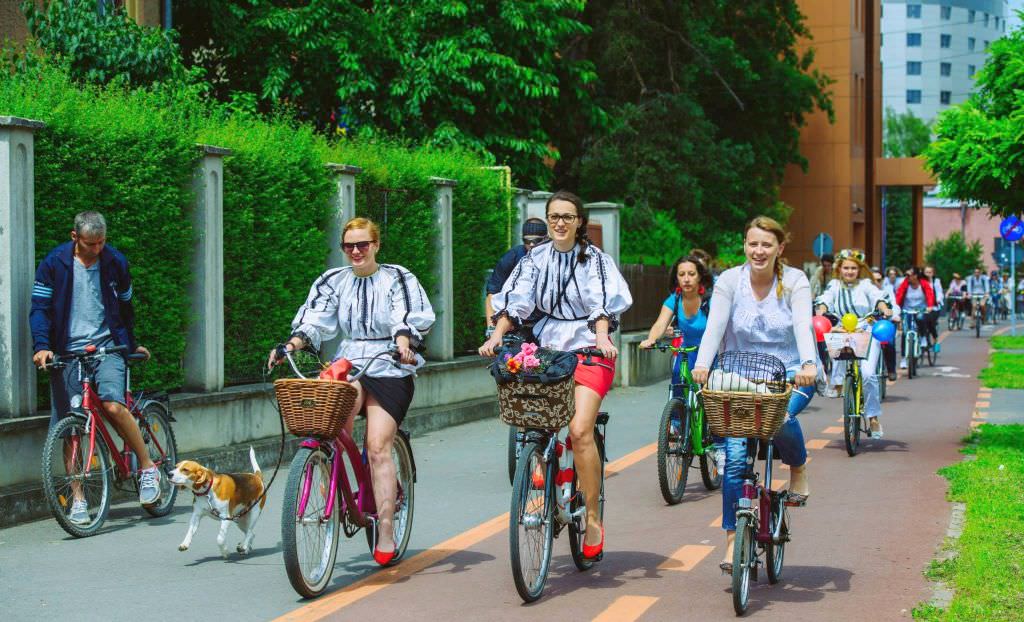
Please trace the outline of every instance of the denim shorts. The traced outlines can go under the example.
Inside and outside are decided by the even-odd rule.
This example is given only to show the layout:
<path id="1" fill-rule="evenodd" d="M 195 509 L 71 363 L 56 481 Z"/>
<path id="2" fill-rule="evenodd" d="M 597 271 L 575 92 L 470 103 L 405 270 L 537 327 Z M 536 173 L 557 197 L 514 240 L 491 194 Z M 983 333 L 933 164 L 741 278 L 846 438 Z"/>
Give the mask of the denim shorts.
<path id="1" fill-rule="evenodd" d="M 118 354 L 105 356 L 95 369 L 94 385 L 101 402 L 118 402 L 125 406 L 126 380 L 126 359 Z M 52 402 L 50 426 L 68 415 L 70 411 L 70 401 L 75 396 L 82 395 L 83 389 L 79 374 L 80 362 L 72 361 L 62 370 L 51 373 Z"/>

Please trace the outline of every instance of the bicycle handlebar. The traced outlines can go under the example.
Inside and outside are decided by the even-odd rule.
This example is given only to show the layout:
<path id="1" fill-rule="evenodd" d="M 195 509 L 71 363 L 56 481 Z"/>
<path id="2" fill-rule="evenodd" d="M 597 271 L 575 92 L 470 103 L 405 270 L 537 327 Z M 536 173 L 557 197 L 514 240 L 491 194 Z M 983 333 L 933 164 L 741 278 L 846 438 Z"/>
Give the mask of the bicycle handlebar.
<path id="1" fill-rule="evenodd" d="M 400 367 L 399 359 L 400 355 L 397 345 L 391 344 L 388 349 L 373 356 L 369 357 L 362 357 L 355 359 L 350 359 L 350 362 L 361 361 L 367 361 L 367 363 L 356 373 L 349 377 L 348 382 L 356 381 L 364 375 L 370 367 L 369 363 L 385 355 L 389 355 L 392 359 L 391 364 L 396 368 Z M 284 356 L 297 377 L 305 379 L 309 378 L 299 370 L 292 356 L 292 352 L 284 348 L 284 344 L 280 344 L 277 348 L 278 352 L 284 351 Z"/>
<path id="2" fill-rule="evenodd" d="M 698 350 L 700 346 L 683 346 L 677 347 L 671 344 L 673 342 L 663 339 L 658 339 L 652 347 L 657 349 L 663 352 L 667 351 L 671 351 L 675 353 L 690 353 Z"/>
<path id="3" fill-rule="evenodd" d="M 126 352 L 129 348 L 124 345 L 118 345 L 104 348 L 95 348 L 91 351 L 71 352 L 61 355 L 55 355 L 51 358 L 50 362 L 44 365 L 43 369 L 60 369 L 66 367 L 68 363 L 77 360 L 82 361 L 98 359 L 102 358 L 108 355 Z M 147 354 L 140 353 L 129 353 L 124 356 L 129 361 L 147 360 Z"/>

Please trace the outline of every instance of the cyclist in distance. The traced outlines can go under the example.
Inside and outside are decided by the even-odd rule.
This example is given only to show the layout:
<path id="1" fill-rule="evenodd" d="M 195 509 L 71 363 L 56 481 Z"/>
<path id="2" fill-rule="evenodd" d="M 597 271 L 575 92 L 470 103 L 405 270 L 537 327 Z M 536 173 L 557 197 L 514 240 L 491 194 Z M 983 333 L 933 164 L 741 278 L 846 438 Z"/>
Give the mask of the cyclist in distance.
<path id="1" fill-rule="evenodd" d="M 968 313 L 970 313 L 972 319 L 970 328 L 974 330 L 973 307 L 974 304 L 973 297 L 978 297 L 981 305 L 981 317 L 985 318 L 989 286 L 989 277 L 983 273 L 981 268 L 976 267 L 971 275 L 967 277 L 967 295 L 972 298 L 967 301 L 968 305 Z"/>
<path id="2" fill-rule="evenodd" d="M 660 336 L 665 335 L 668 329 L 674 329 L 674 335 L 682 335 L 684 347 L 699 346 L 706 328 L 712 287 L 712 275 L 703 260 L 695 255 L 681 257 L 674 263 L 670 272 L 669 294 L 662 305 L 659 316 L 650 330 L 647 338 L 638 345 L 642 349 L 651 348 Z M 720 439 L 716 439 L 716 452 L 715 461 L 720 473 L 724 467 L 724 448 Z M 682 360 L 678 356 L 673 364 L 672 379 L 678 378 Z M 697 351 L 687 354 L 690 370 L 696 364 Z M 675 385 L 673 397 L 680 398 L 682 387 Z"/>
<path id="3" fill-rule="evenodd" d="M 801 427 L 796 417 L 812 399 L 818 371 L 817 352 L 811 323 L 812 303 L 810 284 L 802 271 L 784 265 L 781 257 L 789 236 L 779 223 L 761 215 L 747 225 L 744 236 L 745 264 L 723 272 L 715 284 L 707 326 L 692 374 L 695 381 L 703 385 L 707 382 L 710 368 L 719 350 L 756 352 L 775 356 L 783 362 L 797 385 L 790 400 L 787 419 L 774 438 L 774 444 L 782 461 L 790 467 L 788 504 L 803 505 L 808 497 L 807 454 Z M 722 526 L 726 533 L 726 554 L 720 566 L 724 572 L 731 573 L 736 523 L 735 508 L 741 493 L 742 475 L 746 468 L 746 438 L 727 438 L 726 443 L 726 461 L 722 489 L 723 513 Z"/>
<path id="4" fill-rule="evenodd" d="M 915 267 L 908 271 L 907 276 L 896 292 L 896 303 L 901 309 L 918 310 L 925 311 L 918 318 L 917 323 L 920 333 L 932 336 L 933 347 L 937 353 L 939 346 L 937 342 L 938 336 L 933 312 L 936 308 L 935 295 L 928 280 L 924 276 L 924 271 L 919 267 Z M 904 349 L 900 367 L 907 368 L 907 353 Z"/>
<path id="5" fill-rule="evenodd" d="M 967 306 L 965 303 L 967 295 L 967 285 L 966 281 L 962 279 L 960 273 L 954 272 L 950 283 L 945 294 L 945 298 L 949 301 L 950 313 L 953 313 L 955 307 L 956 312 L 962 314 L 966 312 Z"/>
<path id="6" fill-rule="evenodd" d="M 491 300 L 493 296 L 501 291 L 503 285 L 518 263 L 533 247 L 546 240 L 547 232 L 547 226 L 543 219 L 534 217 L 526 220 L 523 224 L 521 230 L 521 238 L 522 244 L 514 246 L 501 257 L 492 272 L 486 284 L 485 310 L 488 333 L 493 329 L 494 323 L 492 317 L 494 313 Z M 528 331 L 540 316 L 534 316 L 524 323 L 524 331 Z M 528 341 L 532 341 L 531 334 L 524 334 L 524 338 Z"/>
<path id="7" fill-rule="evenodd" d="M 38 266 L 32 293 L 30 319 L 34 345 L 33 363 L 41 369 L 57 354 L 84 351 L 89 344 L 98 347 L 126 346 L 129 351 L 149 355 L 148 350 L 137 344 L 134 334 L 133 286 L 127 259 L 121 252 L 106 244 L 107 226 L 104 217 L 96 211 L 85 211 L 76 215 L 70 241 L 55 247 Z M 126 384 L 126 359 L 119 353 L 104 357 L 99 363 L 95 375 L 98 395 L 105 413 L 119 434 L 136 454 L 140 465 L 139 498 L 142 505 L 156 504 L 160 499 L 160 473 L 152 461 L 137 424 L 125 404 Z M 76 361 L 62 370 L 50 370 L 52 406 L 50 426 L 71 412 L 73 400 L 80 403 L 82 386 L 78 379 L 80 363 Z M 81 486 L 72 485 L 74 500 L 68 517 L 71 522 L 81 525 L 90 521 Z"/>
<path id="8" fill-rule="evenodd" d="M 837 278 L 831 282 L 828 288 L 815 302 L 817 315 L 829 313 L 838 318 L 851 312 L 859 318 L 877 310 L 890 317 L 892 312 L 885 293 L 874 285 L 862 251 L 855 249 L 844 249 L 838 254 L 835 269 Z M 868 417 L 872 438 L 882 438 L 883 430 L 878 418 L 882 411 L 877 377 L 875 373 L 881 351 L 881 344 L 872 337 L 866 358 L 859 361 L 865 400 L 865 411 Z M 830 384 L 837 389 L 843 384 L 848 361 L 842 360 L 833 362 Z M 869 330 L 867 321 L 862 321 L 859 330 Z M 832 330 L 843 330 L 838 326 Z"/>
<path id="9" fill-rule="evenodd" d="M 366 445 L 379 519 L 379 540 L 373 554 L 378 564 L 385 566 L 393 559 L 395 549 L 393 520 L 397 490 L 396 470 L 392 456 L 393 441 L 413 398 L 415 372 L 426 362 L 416 351 L 436 318 L 425 292 L 416 277 L 403 266 L 377 263 L 376 256 L 380 249 L 380 233 L 377 225 L 367 218 L 354 218 L 343 227 L 341 247 L 351 265 L 326 270 L 312 285 L 305 303 L 299 308 L 292 322 L 293 332 L 283 348 L 292 352 L 308 346 L 318 349 L 339 334 L 343 337 L 331 359 L 348 358 L 358 370 L 363 361 L 387 351 L 393 344 L 397 345 L 401 366 L 384 359 L 373 360 L 364 375 L 352 383 L 359 394 L 344 427 L 351 436 L 356 414 L 366 414 Z M 272 367 L 284 357 L 276 348 L 270 354 L 267 367 Z"/>
<path id="10" fill-rule="evenodd" d="M 618 328 L 618 317 L 632 305 L 632 298 L 626 283 L 612 259 L 589 241 L 586 234 L 588 220 L 581 198 L 562 189 L 549 197 L 545 208 L 550 240 L 537 246 L 520 261 L 500 292 L 493 297 L 495 329 L 492 335 L 478 350 L 481 356 L 494 356 L 504 334 L 521 324 L 537 309 L 543 315 L 533 329 L 540 346 L 556 350 L 565 351 L 596 347 L 605 357 L 592 359 L 601 365 L 577 365 L 575 373 L 575 392 L 576 412 L 568 424 L 576 468 L 587 509 L 586 533 L 584 539 L 583 556 L 594 559 L 603 551 L 604 531 L 597 500 L 601 489 L 601 470 L 600 457 L 594 438 L 594 428 L 601 403 L 611 386 L 618 352 L 610 338 L 610 333 Z"/>

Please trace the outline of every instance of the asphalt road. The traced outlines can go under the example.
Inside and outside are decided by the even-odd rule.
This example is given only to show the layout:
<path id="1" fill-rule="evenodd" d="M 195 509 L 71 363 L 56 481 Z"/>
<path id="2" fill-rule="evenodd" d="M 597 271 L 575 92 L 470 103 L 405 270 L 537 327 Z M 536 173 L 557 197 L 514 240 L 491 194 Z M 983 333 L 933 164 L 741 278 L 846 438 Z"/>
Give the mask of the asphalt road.
<path id="1" fill-rule="evenodd" d="M 683 504 L 665 507 L 658 492 L 653 442 L 666 391 L 661 385 L 614 390 L 608 398 L 610 476 L 607 487 L 605 559 L 589 572 L 576 572 L 565 537 L 555 541 L 553 567 L 544 597 L 533 605 L 522 605 L 513 585 L 508 560 L 507 515 L 510 489 L 505 466 L 506 429 L 497 421 L 477 422 L 416 438 L 413 442 L 419 472 L 413 534 L 407 559 L 389 571 L 378 571 L 361 534 L 342 543 L 329 593 L 312 602 L 300 600 L 287 582 L 280 550 L 280 508 L 284 476 L 278 478 L 259 523 L 252 554 L 223 560 L 216 549 L 216 522 L 204 519 L 189 551 L 177 551 L 190 515 L 191 493 L 180 493 L 175 511 L 164 519 L 149 519 L 129 503 L 112 508 L 108 525 L 99 535 L 81 540 L 70 538 L 50 519 L 0 531 L 0 619 L 137 620 L 140 616 L 187 620 L 358 619 L 520 619 L 611 620 L 724 619 L 733 617 L 729 582 L 716 566 L 723 553 L 720 495 L 705 491 L 695 470 Z M 932 593 L 921 573 L 942 541 L 949 517 L 945 482 L 935 470 L 958 459 L 959 440 L 969 431 L 978 389 L 977 376 L 988 346 L 964 332 L 945 337 L 938 368 L 922 370 L 922 377 L 891 386 L 884 406 L 885 439 L 864 442 L 862 454 L 849 459 L 841 445 L 840 401 L 818 397 L 800 417 L 809 448 L 812 495 L 806 508 L 792 510 L 793 541 L 787 548 L 783 582 L 771 587 L 764 578 L 751 590 L 750 618 L 797 620 L 909 619 L 911 609 Z M 242 535 L 233 528 L 229 535 L 230 548 Z"/>

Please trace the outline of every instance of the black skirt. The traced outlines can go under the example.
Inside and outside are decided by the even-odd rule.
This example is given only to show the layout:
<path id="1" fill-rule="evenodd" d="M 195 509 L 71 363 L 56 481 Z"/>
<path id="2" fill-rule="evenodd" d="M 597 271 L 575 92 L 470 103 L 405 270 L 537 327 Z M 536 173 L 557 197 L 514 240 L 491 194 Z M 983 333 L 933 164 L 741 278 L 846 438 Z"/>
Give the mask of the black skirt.
<path id="1" fill-rule="evenodd" d="M 414 380 L 412 375 L 398 378 L 386 377 L 375 377 L 363 376 L 358 381 L 364 390 L 375 399 L 387 413 L 393 417 L 399 427 L 406 415 L 414 395 Z"/>

